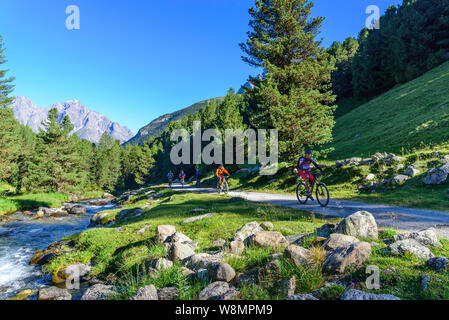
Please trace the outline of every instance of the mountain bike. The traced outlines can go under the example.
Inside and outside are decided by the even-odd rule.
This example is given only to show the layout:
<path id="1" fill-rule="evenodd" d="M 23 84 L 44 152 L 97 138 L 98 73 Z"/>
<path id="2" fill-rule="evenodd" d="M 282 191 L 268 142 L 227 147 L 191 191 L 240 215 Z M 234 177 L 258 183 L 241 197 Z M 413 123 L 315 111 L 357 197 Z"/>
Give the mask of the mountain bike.
<path id="1" fill-rule="evenodd" d="M 181 187 L 183 188 L 185 184 L 185 179 L 184 178 L 180 178 Z"/>
<path id="2" fill-rule="evenodd" d="M 299 182 L 296 188 L 296 194 L 299 204 L 306 204 L 309 199 L 313 201 L 314 200 L 312 195 L 315 188 L 315 193 L 317 202 L 323 207 L 327 206 L 330 198 L 328 188 L 328 187 L 316 177 L 319 175 L 314 175 L 314 180 L 315 182 L 311 190 L 309 190 L 311 186 L 307 187 L 306 184 L 302 181 Z"/>
<path id="3" fill-rule="evenodd" d="M 172 188 L 173 179 L 169 179 L 168 184 L 169 184 L 169 188 Z"/>
<path id="4" fill-rule="evenodd" d="M 218 181 L 217 186 L 217 191 L 220 195 L 221 192 L 225 192 L 223 193 L 228 194 L 229 188 L 228 183 L 226 179 L 227 178 L 223 176 L 222 182 Z"/>

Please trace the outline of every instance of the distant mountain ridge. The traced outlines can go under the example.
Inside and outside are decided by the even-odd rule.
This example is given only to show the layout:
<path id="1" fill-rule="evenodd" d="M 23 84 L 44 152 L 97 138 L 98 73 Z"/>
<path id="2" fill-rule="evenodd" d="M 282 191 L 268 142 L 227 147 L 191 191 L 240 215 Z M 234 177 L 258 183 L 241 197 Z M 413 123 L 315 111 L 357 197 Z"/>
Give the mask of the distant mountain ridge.
<path id="1" fill-rule="evenodd" d="M 135 136 L 124 144 L 140 145 L 151 137 L 155 137 L 160 135 L 168 126 L 172 121 L 178 121 L 188 115 L 195 113 L 207 105 L 210 101 L 214 99 L 218 101 L 222 101 L 224 97 L 219 97 L 210 99 L 198 102 L 190 106 L 172 113 L 166 114 L 159 117 L 150 122 L 149 124 L 141 128 Z"/>
<path id="2" fill-rule="evenodd" d="M 98 143 L 102 134 L 107 131 L 114 139 L 118 140 L 122 143 L 127 141 L 133 137 L 133 133 L 126 127 L 122 127 L 117 123 L 112 121 L 107 117 L 95 111 L 89 110 L 77 100 L 73 100 L 54 104 L 48 108 L 42 108 L 36 105 L 29 99 L 23 96 L 18 96 L 8 107 L 12 109 L 16 118 L 21 124 L 26 125 L 31 128 L 34 132 L 38 132 L 41 127 L 43 129 L 42 122 L 47 119 L 49 109 L 56 108 L 60 116 L 59 121 L 61 122 L 64 116 L 68 115 L 74 127 L 72 134 L 77 134 L 81 139 L 85 139 L 94 143 Z"/>

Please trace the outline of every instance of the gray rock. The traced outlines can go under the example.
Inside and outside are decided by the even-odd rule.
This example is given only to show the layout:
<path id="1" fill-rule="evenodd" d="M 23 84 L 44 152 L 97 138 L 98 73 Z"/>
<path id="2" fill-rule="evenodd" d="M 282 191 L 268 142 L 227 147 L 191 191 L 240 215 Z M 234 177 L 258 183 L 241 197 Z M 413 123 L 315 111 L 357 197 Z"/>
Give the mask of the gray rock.
<path id="1" fill-rule="evenodd" d="M 257 247 L 263 247 L 265 246 L 273 248 L 278 248 L 285 247 L 289 244 L 285 237 L 279 232 L 273 231 L 261 231 L 247 238 L 248 243 Z"/>
<path id="2" fill-rule="evenodd" d="M 372 214 L 366 211 L 359 211 L 350 215 L 341 221 L 337 228 L 337 232 L 359 238 L 369 238 L 378 239 L 378 231 L 377 224 Z"/>
<path id="3" fill-rule="evenodd" d="M 216 299 L 221 296 L 227 293 L 230 288 L 227 282 L 217 281 L 210 284 L 200 291 L 199 296 L 199 300 L 207 300 Z"/>
<path id="4" fill-rule="evenodd" d="M 80 215 L 85 215 L 86 213 L 86 208 L 84 206 L 80 205 L 74 205 L 76 206 L 72 206 L 69 210 L 68 208 L 68 212 L 69 214 Z"/>
<path id="5" fill-rule="evenodd" d="M 207 269 L 212 263 L 217 262 L 222 262 L 223 260 L 223 255 L 219 254 L 197 253 L 183 260 L 183 263 L 188 267 L 195 270 L 202 269 Z"/>
<path id="6" fill-rule="evenodd" d="M 191 245 L 183 243 L 177 242 L 176 242 L 171 245 L 167 255 L 170 260 L 175 261 L 181 260 L 181 261 L 195 254 L 195 251 L 192 249 Z"/>
<path id="7" fill-rule="evenodd" d="M 445 183 L 449 174 L 449 162 L 440 167 L 441 168 L 435 169 L 436 168 L 429 170 L 429 171 L 427 175 L 423 180 L 424 184 L 431 185 L 436 185 Z"/>
<path id="8" fill-rule="evenodd" d="M 257 222 L 253 221 L 248 223 L 244 225 L 239 229 L 238 229 L 234 235 L 234 240 L 240 240 L 246 242 L 247 239 L 256 233 L 264 231 L 261 226 Z"/>
<path id="9" fill-rule="evenodd" d="M 427 260 L 434 257 L 431 251 L 426 247 L 421 244 L 417 241 L 413 239 L 408 239 L 404 240 L 400 240 L 393 243 L 388 246 L 385 251 L 390 254 L 395 255 L 402 255 L 406 252 L 410 253 L 421 259 Z"/>
<path id="10" fill-rule="evenodd" d="M 399 175 L 395 176 L 392 180 L 392 184 L 395 185 L 401 185 L 405 183 L 409 178 L 409 176 L 405 175 Z"/>
<path id="11" fill-rule="evenodd" d="M 241 240 L 234 240 L 229 243 L 229 250 L 230 252 L 235 254 L 239 254 L 243 252 L 245 248 L 245 245 L 243 241 Z"/>
<path id="12" fill-rule="evenodd" d="M 178 298 L 179 292 L 177 288 L 173 287 L 166 287 L 157 290 L 157 295 L 159 300 L 178 300 Z"/>
<path id="13" fill-rule="evenodd" d="M 436 246 L 440 247 L 441 243 L 439 242 L 437 233 L 435 228 L 430 228 L 416 232 L 412 232 L 396 235 L 393 237 L 394 241 L 397 241 L 409 239 L 413 239 L 415 240 L 424 246 Z"/>
<path id="14" fill-rule="evenodd" d="M 110 202 L 106 199 L 94 199 L 89 201 L 89 204 L 93 206 L 103 206 L 108 204 Z"/>
<path id="15" fill-rule="evenodd" d="M 403 169 L 404 169 L 404 165 L 402 164 L 400 164 L 396 166 L 393 168 L 393 171 L 397 172 Z"/>
<path id="16" fill-rule="evenodd" d="M 229 282 L 234 278 L 236 274 L 234 269 L 228 264 L 224 262 L 216 262 L 211 264 L 209 268 L 210 272 L 210 276 L 213 281 L 222 281 Z"/>
<path id="17" fill-rule="evenodd" d="M 299 267 L 303 267 L 309 265 L 311 261 L 311 254 L 309 250 L 299 246 L 295 245 L 290 245 L 285 249 L 284 254 L 285 258 L 289 260 Z"/>
<path id="18" fill-rule="evenodd" d="M 101 224 L 101 221 L 111 213 L 109 212 L 101 212 L 92 216 L 90 221 L 91 221 L 92 224 Z"/>
<path id="19" fill-rule="evenodd" d="M 188 245 L 194 250 L 196 249 L 198 244 L 194 241 L 184 234 L 180 232 L 175 232 L 175 233 L 165 239 L 164 244 L 182 243 L 183 244 Z"/>
<path id="20" fill-rule="evenodd" d="M 310 294 L 296 294 L 287 297 L 286 300 L 320 300 Z"/>
<path id="21" fill-rule="evenodd" d="M 218 296 L 216 300 L 239 300 L 241 297 L 241 295 L 239 291 L 233 288 L 231 288 L 222 295 Z"/>
<path id="22" fill-rule="evenodd" d="M 216 213 L 208 213 L 206 214 L 205 214 L 188 218 L 183 221 L 185 223 L 189 223 L 199 220 L 212 217 L 218 214 Z"/>
<path id="23" fill-rule="evenodd" d="M 307 233 L 302 233 L 298 234 L 285 236 L 285 237 L 289 244 L 294 244 L 301 245 L 302 242 L 307 238 L 313 234 L 314 233 L 309 232 L 305 232 Z"/>
<path id="24" fill-rule="evenodd" d="M 326 258 L 322 268 L 323 272 L 332 274 L 337 273 L 344 273 L 347 268 L 353 266 L 359 266 L 363 264 L 369 256 L 371 252 L 371 245 L 366 242 L 358 242 L 354 243 L 349 243 L 338 248 L 329 255 Z"/>
<path id="25" fill-rule="evenodd" d="M 173 235 L 176 231 L 176 230 L 175 226 L 169 225 L 161 225 L 157 227 L 156 233 L 156 237 L 157 241 L 163 243 L 169 236 Z"/>
<path id="26" fill-rule="evenodd" d="M 335 233 L 337 228 L 337 225 L 335 224 L 327 223 L 316 229 L 316 235 L 318 236 L 328 238 L 331 233 Z"/>
<path id="27" fill-rule="evenodd" d="M 84 293 L 81 298 L 81 300 L 107 300 L 110 296 L 114 294 L 114 291 L 112 286 L 101 284 L 95 284 L 87 289 Z"/>
<path id="28" fill-rule="evenodd" d="M 266 231 L 270 231 L 274 229 L 274 227 L 273 223 L 269 222 L 262 222 L 260 225 L 262 229 Z"/>
<path id="29" fill-rule="evenodd" d="M 332 233 L 329 237 L 325 242 L 322 247 L 327 251 L 332 251 L 346 244 L 355 243 L 360 241 L 355 237 L 337 233 Z"/>
<path id="30" fill-rule="evenodd" d="M 47 287 L 39 289 L 38 298 L 38 300 L 71 300 L 72 297 L 68 290 L 59 288 L 54 286 L 50 287 Z"/>
<path id="31" fill-rule="evenodd" d="M 115 196 L 109 193 L 103 193 L 102 198 L 105 199 L 115 199 Z"/>
<path id="32" fill-rule="evenodd" d="M 447 267 L 449 263 L 448 259 L 445 257 L 435 257 L 430 259 L 425 263 L 429 266 L 433 268 L 437 271 L 439 272 L 444 271 Z"/>
<path id="33" fill-rule="evenodd" d="M 245 273 L 241 273 L 236 276 L 233 281 L 234 284 L 239 287 L 243 285 L 248 285 L 257 283 L 258 279 L 258 269 L 255 268 Z"/>
<path id="34" fill-rule="evenodd" d="M 173 262 L 164 258 L 158 258 L 160 259 L 156 259 L 153 263 L 152 267 L 158 271 L 160 271 L 162 270 L 171 268 L 173 266 Z"/>
<path id="35" fill-rule="evenodd" d="M 91 269 L 91 267 L 85 264 L 72 264 L 74 265 L 70 265 L 60 272 L 57 275 L 65 279 L 69 277 L 70 276 L 78 277 L 82 281 L 86 281 L 89 273 Z"/>
<path id="36" fill-rule="evenodd" d="M 154 285 L 148 285 L 138 289 L 138 290 L 134 296 L 129 299 L 131 300 L 158 300 L 158 294 L 157 290 Z"/>
<path id="37" fill-rule="evenodd" d="M 415 168 L 411 166 L 409 166 L 405 171 L 405 175 L 410 176 L 408 177 L 413 177 L 418 175 L 420 171 Z"/>
<path id="38" fill-rule="evenodd" d="M 351 289 L 349 290 L 348 290 L 342 295 L 340 299 L 343 300 L 401 300 L 401 299 L 393 295 L 385 294 L 381 294 L 367 293 L 359 290 Z"/>
<path id="39" fill-rule="evenodd" d="M 367 175 L 364 179 L 366 181 L 370 181 L 375 180 L 375 175 L 371 173 Z"/>

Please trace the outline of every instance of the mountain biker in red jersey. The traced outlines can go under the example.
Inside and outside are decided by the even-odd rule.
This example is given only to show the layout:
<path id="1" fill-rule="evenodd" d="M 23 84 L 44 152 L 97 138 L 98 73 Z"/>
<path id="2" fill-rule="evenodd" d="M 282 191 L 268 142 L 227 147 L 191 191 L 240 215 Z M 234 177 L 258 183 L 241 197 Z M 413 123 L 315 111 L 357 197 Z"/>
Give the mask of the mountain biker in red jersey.
<path id="1" fill-rule="evenodd" d="M 307 189 L 309 190 L 313 190 L 314 184 L 314 177 L 311 173 L 311 164 L 312 164 L 318 169 L 322 172 L 323 172 L 323 170 L 316 162 L 312 157 L 312 153 L 308 148 L 305 153 L 305 156 L 300 157 L 298 161 L 298 172 L 300 176 L 304 179 Z M 308 192 L 308 196 L 311 196 L 311 192 L 309 191 Z M 310 183 L 312 188 L 309 188 L 309 183 Z"/>
<path id="2" fill-rule="evenodd" d="M 181 183 L 183 183 L 185 179 L 186 175 L 184 171 L 182 169 L 181 172 L 179 174 L 179 178 Z"/>

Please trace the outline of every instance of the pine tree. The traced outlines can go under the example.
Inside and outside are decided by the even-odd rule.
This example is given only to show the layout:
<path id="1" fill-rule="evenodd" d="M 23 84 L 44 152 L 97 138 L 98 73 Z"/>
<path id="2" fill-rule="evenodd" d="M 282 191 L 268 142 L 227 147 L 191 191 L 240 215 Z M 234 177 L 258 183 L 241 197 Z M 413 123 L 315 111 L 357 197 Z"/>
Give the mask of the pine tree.
<path id="1" fill-rule="evenodd" d="M 9 94 L 11 94 L 15 86 L 11 83 L 16 79 L 13 77 L 6 78 L 6 74 L 8 70 L 1 70 L 0 68 L 0 107 L 2 106 L 6 106 L 10 104 L 11 104 L 14 99 L 13 97 L 9 97 Z M 5 50 L 3 40 L 1 34 L 0 36 L 0 66 L 5 63 L 7 62 L 4 55 Z"/>
<path id="2" fill-rule="evenodd" d="M 12 109 L 8 108 L 0 108 L 0 180 L 5 180 L 11 183 L 11 179 L 17 169 L 17 160 L 21 150 L 20 131 L 20 127 L 14 116 Z"/>
<path id="3" fill-rule="evenodd" d="M 330 141 L 332 128 L 334 124 L 332 104 L 335 100 L 330 87 L 331 74 L 335 69 L 334 65 L 321 45 L 321 41 L 316 39 L 320 31 L 323 17 L 311 18 L 313 3 L 307 0 L 256 0 L 255 6 L 249 10 L 251 16 L 250 25 L 252 31 L 248 33 L 248 41 L 240 46 L 246 55 L 243 60 L 251 65 L 264 68 L 265 74 L 265 80 L 256 81 L 256 88 L 249 91 L 245 106 L 246 116 L 251 126 L 258 128 L 278 129 L 279 135 L 279 149 L 283 158 L 295 158 L 305 145 L 321 144 Z"/>

